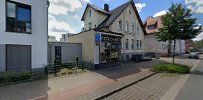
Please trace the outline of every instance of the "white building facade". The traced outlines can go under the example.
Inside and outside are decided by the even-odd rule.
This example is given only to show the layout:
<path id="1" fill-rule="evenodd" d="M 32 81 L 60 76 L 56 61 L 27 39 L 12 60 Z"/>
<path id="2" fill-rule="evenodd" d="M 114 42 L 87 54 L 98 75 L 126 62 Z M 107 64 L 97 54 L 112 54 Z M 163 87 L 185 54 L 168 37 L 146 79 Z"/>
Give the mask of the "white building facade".
<path id="1" fill-rule="evenodd" d="M 47 57 L 48 35 L 48 1 L 46 0 L 1 0 L 0 5 L 0 20 L 1 24 L 0 25 L 0 71 L 28 71 L 32 69 L 43 68 L 47 63 Z"/>

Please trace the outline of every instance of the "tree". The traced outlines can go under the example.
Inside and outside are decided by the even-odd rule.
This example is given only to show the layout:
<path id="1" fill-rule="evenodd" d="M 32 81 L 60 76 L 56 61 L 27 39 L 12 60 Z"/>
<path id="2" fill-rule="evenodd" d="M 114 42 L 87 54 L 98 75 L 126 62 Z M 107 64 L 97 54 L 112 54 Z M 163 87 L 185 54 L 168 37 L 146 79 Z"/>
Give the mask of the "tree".
<path id="1" fill-rule="evenodd" d="M 191 10 L 189 9 L 188 9 L 180 3 L 174 4 L 173 2 L 172 4 L 168 11 L 162 18 L 163 27 L 158 30 L 160 31 L 156 33 L 156 38 L 160 41 L 174 41 L 173 50 L 173 62 L 174 64 L 175 51 L 176 47 L 175 49 L 176 40 L 180 40 L 179 39 L 183 40 L 195 38 L 199 33 L 199 30 L 193 28 L 193 24 L 194 26 L 196 22 L 196 19 L 194 18 L 192 18 Z"/>

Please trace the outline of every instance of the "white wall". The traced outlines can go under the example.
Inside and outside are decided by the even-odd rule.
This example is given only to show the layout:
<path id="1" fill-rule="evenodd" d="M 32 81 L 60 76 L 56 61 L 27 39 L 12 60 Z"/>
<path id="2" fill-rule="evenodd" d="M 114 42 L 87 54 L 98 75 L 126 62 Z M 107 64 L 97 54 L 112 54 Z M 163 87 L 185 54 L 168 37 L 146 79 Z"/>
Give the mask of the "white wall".
<path id="1" fill-rule="evenodd" d="M 17 33 L 9 32 L 5 32 L 6 28 L 5 22 L 6 24 L 5 13 L 5 0 L 1 0 L 0 5 L 0 27 L 0 44 L 12 44 L 27 45 L 31 45 L 32 47 L 32 68 L 40 68 L 47 64 L 47 48 L 48 34 L 47 27 L 48 29 L 47 18 L 48 13 L 47 10 L 47 0 L 11 0 L 17 2 L 26 4 L 31 5 L 32 13 L 32 17 L 31 15 L 32 21 L 31 19 L 32 29 L 32 33 L 30 34 Z"/>

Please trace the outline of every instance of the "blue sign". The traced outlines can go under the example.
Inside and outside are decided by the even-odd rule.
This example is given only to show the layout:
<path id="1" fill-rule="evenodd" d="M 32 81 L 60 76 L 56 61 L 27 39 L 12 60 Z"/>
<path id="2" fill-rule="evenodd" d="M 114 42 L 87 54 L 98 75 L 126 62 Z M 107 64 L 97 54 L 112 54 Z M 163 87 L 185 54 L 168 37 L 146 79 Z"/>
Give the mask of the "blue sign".
<path id="1" fill-rule="evenodd" d="M 100 34 L 96 34 L 95 36 L 95 40 L 98 42 L 99 41 L 100 43 L 101 39 L 101 35 Z"/>
<path id="2" fill-rule="evenodd" d="M 96 33 L 95 38 L 96 45 L 100 45 L 101 38 L 101 34 L 97 34 Z"/>

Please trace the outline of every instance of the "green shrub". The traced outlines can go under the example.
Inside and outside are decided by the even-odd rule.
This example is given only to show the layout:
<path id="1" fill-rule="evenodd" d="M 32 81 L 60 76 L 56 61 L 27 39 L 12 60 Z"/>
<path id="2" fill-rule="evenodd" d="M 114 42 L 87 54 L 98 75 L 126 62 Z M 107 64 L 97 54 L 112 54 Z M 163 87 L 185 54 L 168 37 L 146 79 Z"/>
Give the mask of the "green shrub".
<path id="1" fill-rule="evenodd" d="M 18 73 L 6 72 L 8 73 L 0 73 L 0 80 L 1 84 L 3 82 L 13 82 L 25 80 L 29 80 L 31 77 L 31 73 L 30 72 L 26 72 Z"/>
<path id="2" fill-rule="evenodd" d="M 190 72 L 190 67 L 185 65 L 177 64 L 165 63 L 163 64 L 158 64 L 153 67 L 152 71 L 159 72 L 163 72 L 176 73 L 180 73 L 185 74 Z"/>

